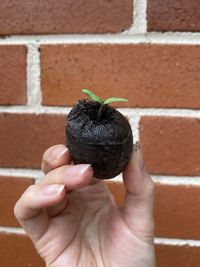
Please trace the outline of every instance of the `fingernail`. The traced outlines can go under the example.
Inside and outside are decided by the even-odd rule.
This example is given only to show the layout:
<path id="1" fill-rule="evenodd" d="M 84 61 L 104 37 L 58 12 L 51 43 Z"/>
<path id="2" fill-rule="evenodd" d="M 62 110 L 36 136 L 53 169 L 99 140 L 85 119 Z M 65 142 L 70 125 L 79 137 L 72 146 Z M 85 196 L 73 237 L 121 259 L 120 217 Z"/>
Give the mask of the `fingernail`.
<path id="1" fill-rule="evenodd" d="M 78 176 L 76 175 L 80 176 L 82 175 L 87 171 L 92 171 L 92 169 L 91 164 L 80 164 L 72 166 L 66 170 L 68 175 L 70 174 L 72 176 Z"/>
<path id="2" fill-rule="evenodd" d="M 138 164 L 141 171 L 144 172 L 146 171 L 144 160 L 141 150 L 141 148 L 139 142 L 136 142 L 134 145 L 134 149 L 133 147 L 134 153 L 134 157 L 135 155 L 134 159 L 136 162 L 136 164 Z"/>
<path id="3" fill-rule="evenodd" d="M 56 160 L 57 159 L 67 152 L 68 150 L 66 147 L 62 146 L 54 148 L 53 152 L 52 150 L 52 155 L 51 155 L 53 160 Z"/>
<path id="4" fill-rule="evenodd" d="M 50 184 L 52 185 L 48 185 L 42 188 L 42 192 L 46 195 L 57 195 L 59 194 L 64 190 L 65 186 L 66 185 L 60 184 Z"/>

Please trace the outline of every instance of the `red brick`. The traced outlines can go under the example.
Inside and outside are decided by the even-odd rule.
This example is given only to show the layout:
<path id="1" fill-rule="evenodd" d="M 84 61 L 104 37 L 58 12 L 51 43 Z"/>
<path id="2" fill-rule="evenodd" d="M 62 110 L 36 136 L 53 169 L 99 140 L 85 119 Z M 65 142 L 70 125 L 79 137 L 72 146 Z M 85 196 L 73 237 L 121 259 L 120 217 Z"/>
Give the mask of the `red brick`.
<path id="1" fill-rule="evenodd" d="M 21 168 L 25 167 L 30 168 L 40 168 L 41 160 L 43 152 L 50 146 L 60 143 L 65 144 L 65 124 L 66 124 L 64 115 L 48 115 L 42 114 L 38 115 L 32 114 L 17 114 L 1 113 L 0 116 L 0 165 L 3 167 L 17 167 Z"/>
<path id="2" fill-rule="evenodd" d="M 158 117 L 142 117 L 140 124 L 140 138 L 146 162 L 148 168 L 151 173 L 159 174 L 178 175 L 200 175 L 200 144 L 199 140 L 200 124 L 200 120 L 193 118 L 164 117 Z"/>
<path id="3" fill-rule="evenodd" d="M 118 103 L 118 106 L 125 107 L 155 107 L 188 108 L 200 108 L 200 79 L 199 75 L 200 67 L 200 46 L 184 45 L 93 45 L 55 45 L 41 46 L 42 77 L 43 105 L 56 105 L 71 106 L 80 98 L 84 98 L 84 94 L 80 93 L 81 89 L 86 88 L 90 89 L 103 98 L 107 98 L 112 96 L 125 97 L 129 98 L 129 103 Z"/>
<path id="4" fill-rule="evenodd" d="M 108 187 L 108 188 L 113 195 L 118 207 L 124 206 L 123 205 L 125 197 L 125 190 L 124 186 L 122 182 L 118 182 L 106 181 L 106 183 Z"/>
<path id="5" fill-rule="evenodd" d="M 189 239 L 200 239 L 200 225 L 199 221 L 200 213 L 200 201 L 199 197 L 200 193 L 200 187 L 196 186 L 185 186 L 181 185 L 177 186 L 173 185 L 167 185 L 155 184 L 155 206 L 154 210 L 155 224 L 155 235 L 158 237 L 176 238 Z M 125 191 L 122 182 L 117 183 L 109 181 L 107 184 L 115 199 L 118 206 L 122 207 L 125 195 Z"/>
<path id="6" fill-rule="evenodd" d="M 106 181 L 106 186 L 107 184 L 108 188 L 113 195 L 118 206 L 121 207 L 123 205 L 125 193 L 125 189 L 122 183 L 120 182 L 116 182 Z"/>
<path id="7" fill-rule="evenodd" d="M 1 213 L 4 216 L 0 216 L 0 225 L 3 226 L 15 227 L 19 227 L 19 225 L 16 219 L 15 218 L 13 211 L 15 204 L 27 187 L 34 183 L 33 179 L 22 178 L 18 177 L 0 177 L 0 207 Z"/>
<path id="8" fill-rule="evenodd" d="M 160 0 L 149 0 L 148 3 L 148 13 L 147 11 L 148 29 L 150 31 L 189 31 L 196 32 L 200 31 L 200 13 L 199 2 L 195 0 L 164 0 L 166 1 Z"/>
<path id="9" fill-rule="evenodd" d="M 157 267 L 199 267 L 200 259 L 200 247 L 179 246 L 161 245 L 157 245 L 156 248 L 156 253 Z"/>
<path id="10" fill-rule="evenodd" d="M 200 187 L 194 186 L 185 186 L 181 185 L 177 186 L 167 185 L 157 185 L 155 192 L 155 209 L 156 231 L 156 236 L 165 237 L 179 238 L 188 239 L 200 239 L 200 225 L 199 221 L 200 213 L 200 197 L 199 199 L 200 191 Z"/>
<path id="11" fill-rule="evenodd" d="M 120 32 L 130 27 L 132 23 L 132 8 L 133 10 L 132 0 L 124 0 L 123 2 L 119 0 L 114 1 L 106 0 L 98 0 L 94 1 L 88 0 L 66 0 L 54 1 L 50 0 L 44 1 L 36 1 L 32 0 L 27 3 L 22 0 L 14 1 L 13 0 L 7 1 L 0 0 L 1 7 L 0 14 L 0 35 L 21 34 L 32 34 L 55 33 L 61 34 L 64 33 L 95 33 Z"/>
<path id="12" fill-rule="evenodd" d="M 1 232 L 0 235 L 0 259 L 1 267 L 45 267 L 45 265 L 41 258 L 38 255 L 33 246 L 31 241 L 30 240 L 26 235 L 20 234 L 11 234 Z"/>
<path id="13" fill-rule="evenodd" d="M 25 104 L 26 102 L 26 58 L 27 50 L 25 46 L 20 46 L 14 45 L 10 46 L 6 45 L 7 46 L 0 46 L 0 75 L 1 79 L 0 84 L 0 105 L 4 105 Z"/>

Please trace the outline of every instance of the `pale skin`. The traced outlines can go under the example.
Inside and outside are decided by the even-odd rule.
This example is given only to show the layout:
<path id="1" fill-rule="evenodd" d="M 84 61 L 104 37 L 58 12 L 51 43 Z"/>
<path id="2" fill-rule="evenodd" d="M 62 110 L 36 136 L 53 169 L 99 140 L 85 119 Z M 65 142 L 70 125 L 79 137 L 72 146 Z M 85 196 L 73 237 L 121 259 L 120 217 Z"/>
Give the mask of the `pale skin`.
<path id="1" fill-rule="evenodd" d="M 32 241 L 37 251 L 45 262 L 47 267 L 155 267 L 154 236 L 153 204 L 154 192 L 154 185 L 144 166 L 142 154 L 138 145 L 135 145 L 131 158 L 123 173 L 123 180 L 126 191 L 125 201 L 122 207 L 118 208 L 115 203 L 113 197 L 107 188 L 104 182 L 93 177 L 93 170 L 90 165 L 82 164 L 75 166 L 71 164 L 71 158 L 69 153 L 65 146 L 61 145 L 57 145 L 50 148 L 44 153 L 42 163 L 42 169 L 44 173 L 44 177 L 37 183 L 29 187 L 23 194 L 16 204 L 14 209 L 15 215 L 22 226 Z"/>

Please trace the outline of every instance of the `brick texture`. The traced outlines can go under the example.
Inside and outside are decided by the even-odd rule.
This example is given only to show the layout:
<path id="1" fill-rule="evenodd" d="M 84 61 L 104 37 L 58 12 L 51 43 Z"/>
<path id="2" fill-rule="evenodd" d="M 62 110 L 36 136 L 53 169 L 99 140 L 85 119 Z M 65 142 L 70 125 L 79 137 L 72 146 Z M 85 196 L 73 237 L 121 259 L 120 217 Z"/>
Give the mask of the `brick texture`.
<path id="1" fill-rule="evenodd" d="M 26 58 L 27 50 L 25 46 L 18 46 L 16 45 L 10 46 L 0 46 L 0 105 L 22 104 L 26 104 Z"/>
<path id="2" fill-rule="evenodd" d="M 71 106 L 80 98 L 84 98 L 84 95 L 80 93 L 81 89 L 86 88 L 92 90 L 103 98 L 114 96 L 129 98 L 129 103 L 118 103 L 118 106 L 125 107 L 161 107 L 200 108 L 200 79 L 199 75 L 200 67 L 200 47 L 196 46 L 172 45 L 168 46 L 164 45 L 58 45 L 42 46 L 41 50 L 43 105 L 56 105 Z"/>
<path id="3" fill-rule="evenodd" d="M 50 146 L 60 143 L 65 144 L 65 116 L 57 115 L 47 115 L 18 114 L 14 114 L 0 113 L 0 148 L 1 146 L 0 155 L 0 166 L 5 167 L 17 167 L 21 168 L 25 167 L 30 168 L 40 168 L 41 160 L 43 152 Z"/>
<path id="4" fill-rule="evenodd" d="M 200 239 L 200 225 L 199 221 L 200 213 L 200 201 L 199 197 L 200 191 L 200 187 L 196 186 L 177 186 L 156 184 L 155 189 L 155 233 L 157 237 L 177 238 L 190 239 Z M 123 204 L 125 193 L 124 187 L 122 183 L 107 182 L 109 189 L 113 194 L 118 205 L 118 206 L 122 206 Z"/>
<path id="5" fill-rule="evenodd" d="M 199 247 L 179 246 L 159 245 L 156 246 L 156 251 L 157 267 L 199 267 L 200 257 L 200 249 Z"/>
<path id="6" fill-rule="evenodd" d="M 200 239 L 200 225 L 199 221 L 200 213 L 200 197 L 199 199 L 200 191 L 200 187 L 189 186 L 185 186 L 157 185 L 155 192 L 155 207 L 156 229 L 156 236 L 189 239 Z"/>
<path id="7" fill-rule="evenodd" d="M 15 204 L 27 187 L 34 183 L 33 179 L 22 178 L 18 177 L 0 177 L 0 211 L 1 209 L 0 224 L 2 226 L 15 227 L 19 227 L 19 225 L 16 219 L 15 218 L 13 211 Z"/>
<path id="8" fill-rule="evenodd" d="M 148 0 L 148 13 L 147 17 L 148 21 L 148 30 L 151 31 L 189 31 L 196 32 L 200 31 L 200 13 L 199 2 L 195 0 L 164 0 L 166 1 L 160 0 Z"/>
<path id="9" fill-rule="evenodd" d="M 0 3 L 1 7 L 0 14 L 0 35 L 21 34 L 31 34 L 54 33 L 95 33 L 120 32 L 130 27 L 132 23 L 132 0 L 124 0 L 123 2 L 119 0 L 114 1 L 106 0 L 99 0 L 95 1 L 85 0 L 79 0 L 75 1 L 71 0 L 65 0 L 55 1 L 51 0 L 43 1 L 36 1 L 32 0 L 27 2 L 22 0 L 13 1 L 5 1 L 1 0 Z"/>
<path id="10" fill-rule="evenodd" d="M 199 140 L 200 124 L 200 120 L 191 118 L 165 117 L 158 117 L 142 117 L 140 124 L 140 138 L 144 154 L 148 169 L 152 173 L 158 174 L 177 175 L 192 175 L 196 176 L 200 175 L 200 144 Z"/>
<path id="11" fill-rule="evenodd" d="M 107 184 L 108 188 L 113 195 L 118 206 L 121 207 L 123 205 L 125 193 L 125 189 L 121 182 L 116 182 L 106 181 L 106 186 Z"/>
<path id="12" fill-rule="evenodd" d="M 44 263 L 38 255 L 35 250 L 31 242 L 27 236 L 25 235 L 12 234 L 4 233 L 0 232 L 0 259 L 1 267 L 45 267 Z"/>
<path id="13" fill-rule="evenodd" d="M 139 110 L 137 115 L 139 122 L 138 134 L 147 168 L 151 174 L 164 176 L 173 183 L 155 183 L 155 237 L 162 238 L 189 240 L 200 240 L 200 185 L 185 185 L 174 183 L 180 180 L 197 181 L 200 176 L 200 120 L 197 116 L 200 105 L 200 45 L 198 41 L 200 30 L 200 6 L 197 0 L 147 0 L 147 35 L 141 32 L 140 22 L 145 19 L 141 1 L 125 0 L 87 0 L 33 1 L 14 0 L 6 1 L 0 0 L 0 174 L 0 267 L 45 267 L 45 263 L 40 258 L 28 236 L 24 234 L 17 234 L 14 227 L 20 227 L 14 215 L 13 209 L 15 204 L 27 187 L 34 183 L 34 179 L 29 177 L 3 176 L 4 168 L 13 168 L 40 169 L 43 152 L 52 145 L 66 143 L 65 137 L 66 115 L 56 114 L 60 106 L 71 107 L 80 99 L 88 97 L 80 91 L 85 87 L 105 99 L 111 97 L 127 97 L 129 102 L 112 103 L 114 107 L 129 108 L 129 112 L 133 114 Z M 181 246 L 178 240 L 170 245 L 156 245 L 156 267 L 200 267 L 200 246 Z M 106 180 L 106 184 L 116 200 L 117 206 L 121 208 L 124 202 L 125 190 L 122 181 Z M 34 98 L 36 93 L 32 73 L 39 70 L 41 86 L 41 100 L 43 107 L 36 110 L 40 102 L 29 99 L 32 104 L 28 106 L 27 95 Z M 27 69 L 27 50 L 33 43 L 38 46 L 40 54 L 40 66 L 33 64 Z M 103 42 L 108 34 L 110 41 Z M 169 109 L 173 109 L 173 116 L 170 115 Z M 134 14 L 138 23 L 134 24 Z M 84 37 L 83 43 L 80 36 Z M 147 116 L 142 116 L 144 111 Z M 190 117 L 193 111 L 194 117 Z M 185 32 L 189 34 L 176 33 Z"/>

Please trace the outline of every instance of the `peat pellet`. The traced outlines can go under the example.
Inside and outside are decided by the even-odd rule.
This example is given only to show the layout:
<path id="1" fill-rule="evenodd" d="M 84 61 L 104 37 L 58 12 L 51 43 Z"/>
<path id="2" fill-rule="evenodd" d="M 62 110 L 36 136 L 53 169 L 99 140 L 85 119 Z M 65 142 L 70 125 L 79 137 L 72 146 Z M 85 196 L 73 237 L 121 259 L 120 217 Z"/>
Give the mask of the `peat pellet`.
<path id="1" fill-rule="evenodd" d="M 66 142 L 74 164 L 91 164 L 94 170 L 94 177 L 101 179 L 108 179 L 116 176 L 123 171 L 130 158 L 133 146 L 133 138 L 130 125 L 127 119 L 117 110 L 109 105 L 105 104 L 102 108 L 101 104 L 95 101 L 85 99 L 79 101 L 71 110 L 67 116 L 66 135 Z M 99 117 L 99 113 L 100 106 L 102 109 Z"/>

